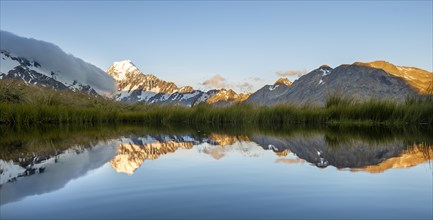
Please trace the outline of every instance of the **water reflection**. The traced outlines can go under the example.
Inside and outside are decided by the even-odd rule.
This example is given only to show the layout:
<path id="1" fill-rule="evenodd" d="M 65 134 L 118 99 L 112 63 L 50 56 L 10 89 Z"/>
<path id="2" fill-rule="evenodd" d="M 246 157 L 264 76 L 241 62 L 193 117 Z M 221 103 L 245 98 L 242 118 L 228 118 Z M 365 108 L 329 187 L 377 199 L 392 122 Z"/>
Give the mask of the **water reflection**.
<path id="1" fill-rule="evenodd" d="M 46 157 L 42 160 L 35 154 L 33 162 L 25 166 L 28 162 L 22 158 L 17 159 L 18 162 L 0 160 L 1 180 L 3 183 L 0 188 L 0 204 L 5 204 L 10 202 L 17 201 L 25 197 L 32 195 L 38 195 L 54 191 L 62 188 L 70 181 L 81 177 L 93 170 L 99 168 L 116 155 L 116 142 L 102 142 L 90 147 L 85 147 L 75 146 L 51 157 Z M 44 170 L 44 172 L 32 172 L 32 170 L 39 170 Z"/>
<path id="2" fill-rule="evenodd" d="M 153 137 L 148 136 L 144 138 L 121 138 L 119 143 L 117 147 L 117 153 L 115 157 L 109 162 L 113 168 L 115 170 L 120 173 L 124 173 L 132 175 L 137 168 L 146 160 L 153 160 L 157 159 L 162 155 L 175 152 L 178 148 L 191 149 L 194 143 L 191 141 L 185 141 L 186 138 L 189 139 L 189 137 L 180 137 L 174 136 L 174 138 L 166 137 L 162 139 L 161 138 Z"/>
<path id="3" fill-rule="evenodd" d="M 263 134 L 231 135 L 217 133 L 201 134 L 139 134 L 129 133 L 120 137 L 106 136 L 103 140 L 99 138 L 88 140 L 85 135 L 80 140 L 79 144 L 74 144 L 69 148 L 59 150 L 58 148 L 48 149 L 38 146 L 32 154 L 27 151 L 21 154 L 14 151 L 10 154 L 2 153 L 7 156 L 0 161 L 0 173 L 1 177 L 0 188 L 1 197 L 0 204 L 4 204 L 19 200 L 30 195 L 36 195 L 61 189 L 70 181 L 78 178 L 102 166 L 108 162 L 116 172 L 131 175 L 147 160 L 156 160 L 168 154 L 176 155 L 177 150 L 195 151 L 201 154 L 208 155 L 215 160 L 220 160 L 232 154 L 237 154 L 247 157 L 261 157 L 268 152 L 274 152 L 274 164 L 283 164 L 298 165 L 309 164 L 322 169 L 331 166 L 340 170 L 361 171 L 372 173 L 380 173 L 390 169 L 411 167 L 433 160 L 433 148 L 430 144 L 409 142 L 405 139 L 393 138 L 388 138 L 384 141 L 366 141 L 356 136 L 352 138 L 345 137 L 342 141 L 321 132 L 302 132 L 288 136 Z M 93 137 L 93 132 L 88 136 Z"/>

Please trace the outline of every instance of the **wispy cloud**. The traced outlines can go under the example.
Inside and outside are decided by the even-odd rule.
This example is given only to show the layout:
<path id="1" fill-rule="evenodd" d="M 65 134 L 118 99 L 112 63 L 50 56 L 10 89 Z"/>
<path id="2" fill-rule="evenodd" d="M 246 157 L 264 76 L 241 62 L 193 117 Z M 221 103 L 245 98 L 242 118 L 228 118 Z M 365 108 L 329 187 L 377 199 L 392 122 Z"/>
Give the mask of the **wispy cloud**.
<path id="1" fill-rule="evenodd" d="M 229 80 L 218 74 L 217 74 L 201 83 L 200 82 L 200 86 L 203 86 L 208 89 L 219 89 L 223 88 L 228 89 L 232 89 L 238 92 L 245 93 L 252 92 L 255 88 L 255 84 L 257 84 L 264 80 L 263 79 L 259 77 L 251 77 L 247 78 L 240 82 L 238 81 L 233 82 Z"/>
<path id="2" fill-rule="evenodd" d="M 277 75 L 282 77 L 291 76 L 297 76 L 299 77 L 303 75 L 307 74 L 307 70 L 305 69 L 301 70 L 293 70 L 283 71 L 279 71 L 275 72 L 276 74 Z"/>
<path id="3" fill-rule="evenodd" d="M 237 87 L 241 90 L 240 91 L 244 93 L 251 92 L 252 88 L 253 90 L 253 85 L 247 82 L 243 82 L 245 83 L 239 84 L 235 87 Z"/>
<path id="4" fill-rule="evenodd" d="M 250 77 L 249 79 L 256 82 L 264 80 L 262 78 L 258 77 Z"/>

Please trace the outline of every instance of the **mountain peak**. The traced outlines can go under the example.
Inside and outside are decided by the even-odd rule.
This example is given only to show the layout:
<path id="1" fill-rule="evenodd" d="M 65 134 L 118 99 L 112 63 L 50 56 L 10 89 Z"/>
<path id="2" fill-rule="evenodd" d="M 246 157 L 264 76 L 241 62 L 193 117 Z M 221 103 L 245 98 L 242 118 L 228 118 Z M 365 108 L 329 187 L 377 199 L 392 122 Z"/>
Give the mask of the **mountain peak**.
<path id="1" fill-rule="evenodd" d="M 122 61 L 114 62 L 112 66 L 106 72 L 113 77 L 117 81 L 118 97 L 119 100 L 133 96 L 136 100 L 138 96 L 141 99 L 150 95 L 155 95 L 159 93 L 168 94 L 172 94 L 176 92 L 183 93 L 189 93 L 194 91 L 192 87 L 189 86 L 185 87 L 178 87 L 172 82 L 165 81 L 152 74 L 145 74 L 140 71 L 134 64 L 131 60 L 124 60 Z M 143 95 L 143 91 L 149 92 Z"/>
<path id="2" fill-rule="evenodd" d="M 327 70 L 332 69 L 329 65 L 325 64 L 322 65 L 318 68 L 320 69 Z"/>
<path id="3" fill-rule="evenodd" d="M 120 71 L 121 70 L 128 70 L 132 71 L 134 69 L 138 69 L 135 65 L 131 60 L 124 60 L 122 61 L 114 62 L 113 65 L 115 67 Z"/>
<path id="4" fill-rule="evenodd" d="M 283 84 L 287 86 L 291 86 L 292 84 L 292 82 L 286 78 L 280 78 L 273 84 L 275 85 L 279 84 Z"/>
<path id="5" fill-rule="evenodd" d="M 140 73 L 141 73 L 139 69 L 135 66 L 131 60 L 125 60 L 121 61 L 115 62 L 113 64 L 106 72 L 110 74 L 114 79 L 118 81 L 123 80 L 127 77 L 126 74 L 135 72 Z"/>
<path id="6" fill-rule="evenodd" d="M 245 100 L 249 97 L 250 93 L 244 94 L 243 93 L 237 94 L 234 90 L 230 89 L 223 89 L 225 88 L 218 90 L 213 96 L 209 98 L 206 102 L 210 104 L 214 104 L 218 102 L 225 102 L 236 103 L 241 102 Z"/>

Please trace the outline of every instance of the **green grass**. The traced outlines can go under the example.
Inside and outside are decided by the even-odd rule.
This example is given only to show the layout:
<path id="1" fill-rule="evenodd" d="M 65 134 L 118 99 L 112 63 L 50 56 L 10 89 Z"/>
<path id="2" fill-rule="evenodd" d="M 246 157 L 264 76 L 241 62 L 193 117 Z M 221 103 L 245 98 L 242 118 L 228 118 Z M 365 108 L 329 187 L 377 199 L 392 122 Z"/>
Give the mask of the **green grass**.
<path id="1" fill-rule="evenodd" d="M 5 124 L 13 126 L 31 126 L 41 124 L 79 124 L 134 123 L 169 126 L 174 125 L 183 125 L 187 126 L 208 125 L 215 127 L 240 127 L 246 125 L 253 125 L 268 128 L 283 128 L 295 125 L 313 125 L 322 124 L 368 126 L 374 125 L 401 126 L 425 124 L 433 126 L 433 103 L 431 96 L 421 99 L 411 100 L 401 103 L 375 100 L 359 103 L 337 94 L 329 97 L 324 107 L 317 107 L 310 105 L 299 106 L 281 105 L 268 107 L 247 105 L 235 105 L 227 107 L 213 107 L 205 104 L 201 104 L 192 108 L 173 106 L 150 105 L 141 103 L 131 104 L 117 102 L 101 97 L 90 97 L 85 94 L 54 90 L 26 85 L 15 81 L 0 80 L 0 124 Z"/>

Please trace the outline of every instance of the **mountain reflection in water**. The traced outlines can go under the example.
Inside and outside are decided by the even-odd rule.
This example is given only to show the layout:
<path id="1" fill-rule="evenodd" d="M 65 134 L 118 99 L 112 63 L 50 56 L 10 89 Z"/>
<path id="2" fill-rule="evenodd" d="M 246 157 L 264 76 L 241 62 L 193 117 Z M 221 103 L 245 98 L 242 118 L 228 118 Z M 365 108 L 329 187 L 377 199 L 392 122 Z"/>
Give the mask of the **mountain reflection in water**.
<path id="1" fill-rule="evenodd" d="M 415 166 L 433 159 L 433 147 L 425 144 L 419 144 L 407 145 L 397 141 L 386 144 L 370 144 L 357 140 L 353 140 L 332 146 L 327 143 L 324 136 L 319 134 L 306 137 L 302 136 L 286 138 L 265 136 L 254 136 L 250 137 L 242 136 L 233 136 L 218 134 L 212 134 L 205 138 L 196 138 L 188 135 L 178 136 L 160 135 L 162 136 L 149 136 L 145 138 L 122 138 L 120 143 L 117 148 L 117 154 L 110 162 L 114 170 L 121 173 L 126 173 L 130 175 L 146 160 L 155 160 L 166 154 L 173 153 L 179 148 L 186 149 L 192 149 L 194 145 L 198 151 L 202 153 L 208 154 L 216 160 L 220 160 L 226 155 L 232 152 L 236 152 L 242 155 L 252 157 L 258 157 L 263 153 L 263 150 L 272 150 L 278 158 L 274 161 L 277 163 L 294 164 L 302 164 L 307 162 L 320 168 L 331 166 L 341 169 L 347 168 L 353 171 L 364 171 L 372 173 L 384 172 L 385 170 L 393 168 L 403 168 Z M 293 154 L 297 158 L 286 158 L 289 154 Z M 260 146 L 262 151 L 258 150 L 256 146 Z M 204 143 L 208 144 L 203 146 Z"/>
<path id="2" fill-rule="evenodd" d="M 169 154 L 176 156 L 176 152 L 180 149 L 187 151 L 195 151 L 201 154 L 207 155 L 216 160 L 220 160 L 232 154 L 237 154 L 247 157 L 261 157 L 266 152 L 270 151 L 275 153 L 274 163 L 297 165 L 309 164 L 321 168 L 332 166 L 340 170 L 361 171 L 372 173 L 380 173 L 390 169 L 411 167 L 433 160 L 433 146 L 423 143 L 411 143 L 397 138 L 382 142 L 370 142 L 355 138 L 344 139 L 344 141 L 334 141 L 324 134 L 319 132 L 315 133 L 286 136 L 277 136 L 256 134 L 235 136 L 215 133 L 203 136 L 184 134 L 169 135 L 165 134 L 136 136 L 132 135 L 95 142 L 86 146 L 74 146 L 60 152 L 44 152 L 44 155 L 35 155 L 26 158 L 18 157 L 7 160 L 0 160 L 1 185 L 0 190 L 1 195 L 0 204 L 4 204 L 19 200 L 27 196 L 41 194 L 61 189 L 71 180 L 79 178 L 89 172 L 102 166 L 108 162 L 116 172 L 131 175 L 147 160 L 157 160 Z"/>

